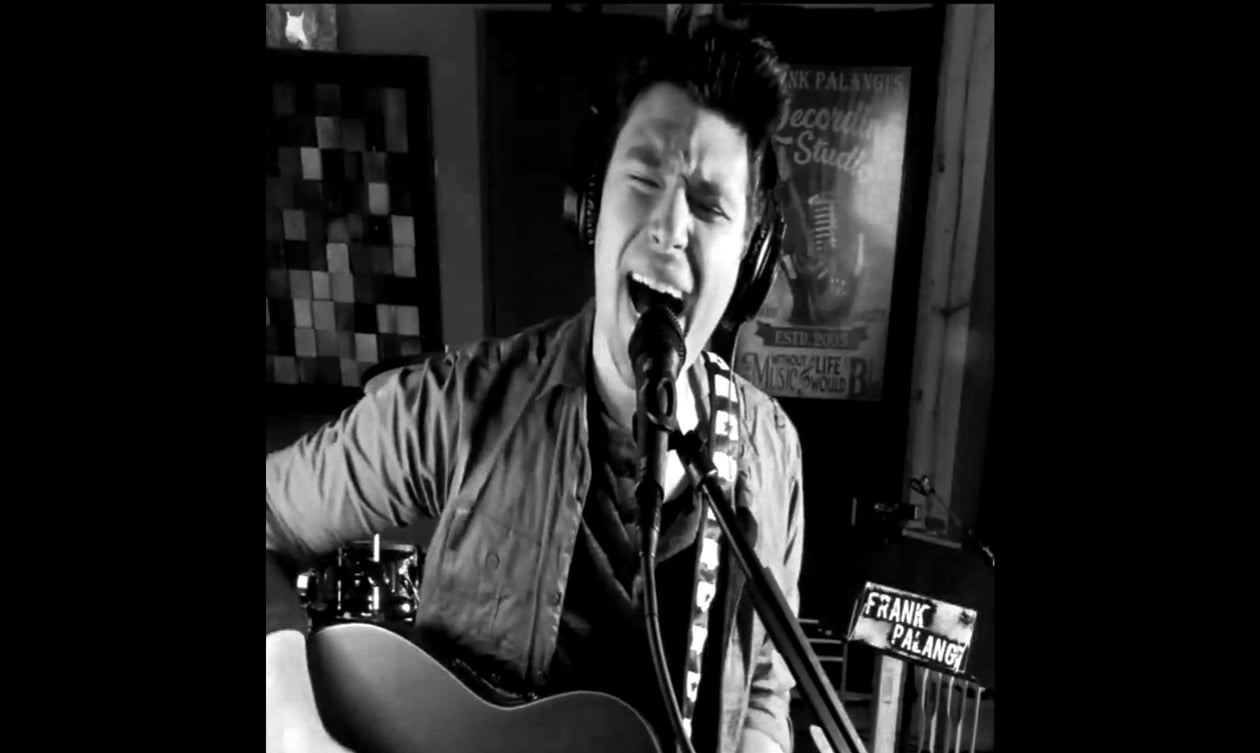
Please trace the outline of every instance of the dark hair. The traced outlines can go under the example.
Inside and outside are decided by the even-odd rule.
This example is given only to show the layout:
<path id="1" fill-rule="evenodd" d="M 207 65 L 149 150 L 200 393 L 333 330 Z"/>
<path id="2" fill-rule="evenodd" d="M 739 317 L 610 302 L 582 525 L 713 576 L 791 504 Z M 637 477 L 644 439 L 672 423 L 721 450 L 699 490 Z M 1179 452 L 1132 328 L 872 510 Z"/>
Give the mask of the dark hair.
<path id="1" fill-rule="evenodd" d="M 779 175 L 771 135 L 788 104 L 787 68 L 779 59 L 774 46 L 769 40 L 748 29 L 729 26 L 710 17 L 692 22 L 686 17 L 665 35 L 622 81 L 616 103 L 617 117 L 613 140 L 619 134 L 639 96 L 652 86 L 662 83 L 674 84 L 687 93 L 697 104 L 718 112 L 743 132 L 747 140 L 750 173 L 749 208 L 749 229 L 759 221 L 768 200 L 778 187 Z"/>

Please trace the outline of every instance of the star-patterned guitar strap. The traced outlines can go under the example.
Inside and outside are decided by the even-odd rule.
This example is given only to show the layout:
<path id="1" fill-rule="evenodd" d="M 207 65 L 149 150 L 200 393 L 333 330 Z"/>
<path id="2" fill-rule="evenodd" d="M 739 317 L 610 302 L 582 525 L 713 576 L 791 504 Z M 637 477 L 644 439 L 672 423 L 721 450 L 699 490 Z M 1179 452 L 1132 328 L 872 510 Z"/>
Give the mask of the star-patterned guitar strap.
<path id="1" fill-rule="evenodd" d="M 692 620 L 688 647 L 684 693 L 681 705 L 683 728 L 688 737 L 693 739 L 692 726 L 700 685 L 702 660 L 708 631 L 710 609 L 717 591 L 721 548 L 721 529 L 708 505 L 704 502 L 700 515 L 700 545 L 693 597 Z M 703 354 L 709 381 L 710 409 L 710 429 L 712 460 L 720 483 L 728 499 L 733 500 L 737 473 L 736 459 L 739 442 L 739 404 L 730 369 L 720 357 L 705 350 Z"/>

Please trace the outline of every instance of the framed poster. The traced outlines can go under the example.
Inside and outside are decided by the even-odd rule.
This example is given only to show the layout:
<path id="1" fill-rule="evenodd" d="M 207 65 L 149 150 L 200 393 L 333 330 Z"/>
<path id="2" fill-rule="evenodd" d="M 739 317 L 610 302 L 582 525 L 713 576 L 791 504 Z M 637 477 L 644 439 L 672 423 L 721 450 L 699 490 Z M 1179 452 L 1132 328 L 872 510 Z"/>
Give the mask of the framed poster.
<path id="1" fill-rule="evenodd" d="M 737 371 L 772 396 L 877 402 L 883 395 L 884 369 L 904 171 L 911 77 L 909 67 L 848 67 L 792 66 L 788 80 L 792 101 L 773 136 L 785 185 L 783 196 L 786 229 L 779 273 L 757 317 L 740 331 L 735 361 Z"/>
<path id="2" fill-rule="evenodd" d="M 439 288 L 428 64 L 424 57 L 359 56 L 305 51 L 267 50 L 266 111 L 266 382 L 288 390 L 359 394 L 366 374 L 378 364 L 443 349 Z"/>

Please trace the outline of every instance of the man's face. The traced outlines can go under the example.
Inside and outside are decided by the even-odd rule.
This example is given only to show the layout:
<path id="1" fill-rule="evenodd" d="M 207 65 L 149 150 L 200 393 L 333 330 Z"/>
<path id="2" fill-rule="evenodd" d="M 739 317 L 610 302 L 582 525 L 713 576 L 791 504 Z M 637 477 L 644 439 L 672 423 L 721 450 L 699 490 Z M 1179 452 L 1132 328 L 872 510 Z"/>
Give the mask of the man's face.
<path id="1" fill-rule="evenodd" d="M 647 296 L 647 286 L 665 290 L 681 298 L 681 322 L 686 341 L 688 367 L 692 364 L 716 328 L 733 290 L 746 239 L 749 169 L 746 140 L 742 132 L 719 114 L 695 104 L 681 89 L 669 84 L 659 84 L 640 94 L 616 140 L 604 182 L 595 242 L 595 281 L 596 303 L 595 338 L 605 340 L 621 378 L 633 388 L 634 380 L 627 347 Z"/>

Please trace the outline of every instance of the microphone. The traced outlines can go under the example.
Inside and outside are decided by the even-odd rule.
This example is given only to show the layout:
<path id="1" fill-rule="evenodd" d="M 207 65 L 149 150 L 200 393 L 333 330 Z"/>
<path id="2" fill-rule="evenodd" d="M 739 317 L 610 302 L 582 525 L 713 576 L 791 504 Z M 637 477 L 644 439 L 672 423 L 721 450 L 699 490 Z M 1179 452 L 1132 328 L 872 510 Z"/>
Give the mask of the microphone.
<path id="1" fill-rule="evenodd" d="M 676 381 L 687 352 L 679 321 L 668 307 L 659 303 L 648 306 L 642 314 L 631 336 L 629 349 L 636 385 L 635 439 L 639 452 L 639 480 L 635 495 L 639 504 L 642 541 L 645 553 L 654 557 L 656 536 L 659 532 L 659 509 L 664 497 L 664 475 L 670 435 L 676 430 Z"/>

